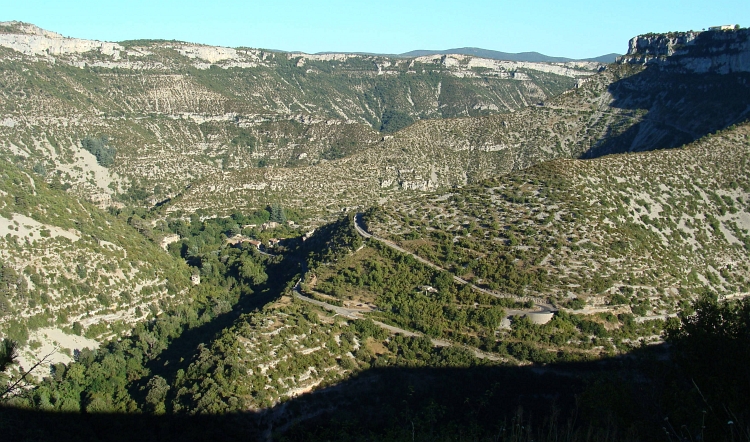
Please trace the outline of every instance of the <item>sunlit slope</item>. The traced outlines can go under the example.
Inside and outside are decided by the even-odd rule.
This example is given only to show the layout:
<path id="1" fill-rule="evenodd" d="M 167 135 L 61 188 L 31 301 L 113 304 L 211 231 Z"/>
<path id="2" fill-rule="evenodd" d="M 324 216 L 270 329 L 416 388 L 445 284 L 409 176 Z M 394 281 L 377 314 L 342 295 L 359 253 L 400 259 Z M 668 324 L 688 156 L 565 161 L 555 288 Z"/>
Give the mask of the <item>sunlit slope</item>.
<path id="1" fill-rule="evenodd" d="M 151 204 L 175 195 L 198 178 L 227 171 L 268 166 L 306 166 L 368 148 L 380 131 L 391 133 L 419 120 L 510 112 L 547 99 L 575 85 L 578 78 L 590 76 L 597 65 L 568 66 L 539 63 L 505 63 L 465 56 L 408 59 L 340 54 L 316 56 L 249 49 L 220 48 L 177 42 L 146 41 L 111 43 L 66 38 L 32 26 L 16 22 L 0 26 L 0 145 L 5 153 L 30 168 L 39 164 L 79 194 L 108 204 L 112 194 L 135 190 L 140 204 Z M 102 171 L 89 161 L 78 161 L 83 137 L 106 135 L 118 153 L 111 167 Z M 90 182 L 89 171 L 99 176 Z"/>
<path id="2" fill-rule="evenodd" d="M 591 158 L 611 153 L 673 148 L 693 141 L 714 131 L 744 120 L 750 88 L 742 84 L 745 74 L 712 75 L 704 74 L 676 74 L 658 69 L 626 65 L 610 65 L 607 70 L 588 78 L 583 85 L 544 102 L 509 114 L 481 117 L 420 121 L 390 136 L 385 136 L 366 148 L 355 149 L 350 156 L 304 168 L 243 169 L 212 175 L 196 183 L 174 202 L 172 209 L 195 210 L 202 207 L 256 206 L 266 200 L 276 199 L 295 206 L 324 207 L 336 212 L 343 207 L 362 207 L 396 197 L 405 191 L 426 191 L 473 183 L 557 158 Z"/>
<path id="3" fill-rule="evenodd" d="M 707 289 L 728 296 L 749 292 L 747 259 L 750 252 L 750 207 L 748 203 L 750 187 L 746 172 L 750 154 L 750 125 L 746 123 L 706 137 L 683 148 L 642 153 L 614 155 L 594 160 L 557 160 L 477 185 L 415 197 L 370 211 L 368 224 L 373 233 L 386 237 L 478 284 L 502 292 L 547 297 L 562 306 L 571 305 L 580 308 L 584 304 L 569 302 L 576 297 L 589 305 L 613 310 L 631 310 L 642 316 L 671 313 L 681 301 Z"/>
<path id="4" fill-rule="evenodd" d="M 158 246 L 160 230 L 136 216 L 124 220 L 104 212 L 88 203 L 80 202 L 59 189 L 51 189 L 38 174 L 19 169 L 4 161 L 0 161 L 0 261 L 2 267 L 2 289 L 0 293 L 0 327 L 4 335 L 25 341 L 29 330 L 41 327 L 56 327 L 70 330 L 73 323 L 80 323 L 79 331 L 93 337 L 118 333 L 126 324 L 146 317 L 151 312 L 158 312 L 169 303 L 181 301 L 189 285 L 189 270 Z"/>

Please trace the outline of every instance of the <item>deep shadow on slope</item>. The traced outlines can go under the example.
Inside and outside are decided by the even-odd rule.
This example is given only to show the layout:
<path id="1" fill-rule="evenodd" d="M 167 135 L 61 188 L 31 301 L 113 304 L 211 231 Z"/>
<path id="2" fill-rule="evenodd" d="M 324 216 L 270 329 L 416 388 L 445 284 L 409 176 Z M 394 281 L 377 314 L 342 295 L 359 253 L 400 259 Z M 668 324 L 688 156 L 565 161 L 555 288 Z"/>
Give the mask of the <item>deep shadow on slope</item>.
<path id="1" fill-rule="evenodd" d="M 260 438 L 257 425 L 251 415 L 243 415 L 157 416 L 142 414 L 89 414 L 67 413 L 47 413 L 11 408 L 0 408 L 0 430 L 3 434 L 3 440 L 12 441 L 79 441 L 83 442 L 106 441 L 142 441 L 146 442 L 179 441 L 185 442 L 210 440 L 225 441 L 252 441 Z"/>
<path id="2" fill-rule="evenodd" d="M 663 419 L 670 416 L 675 426 L 699 422 L 701 414 L 695 415 L 695 394 L 668 364 L 659 361 L 663 348 L 638 349 L 632 355 L 595 362 L 557 364 L 541 367 L 476 366 L 463 368 L 421 368 L 399 367 L 372 368 L 338 384 L 288 401 L 265 411 L 219 415 L 165 415 L 67 414 L 0 408 L 0 432 L 5 440 L 116 441 L 269 440 L 311 441 L 318 440 L 395 440 L 426 441 L 464 438 L 468 440 L 507 440 L 512 432 L 535 431 L 517 440 L 651 440 L 664 438 Z M 709 415 L 710 424 L 723 418 L 720 411 Z"/>
<path id="3" fill-rule="evenodd" d="M 750 118 L 750 73 L 714 74 L 693 74 L 677 73 L 669 69 L 663 69 L 658 66 L 649 66 L 641 72 L 622 79 L 610 85 L 608 89 L 614 100 L 610 107 L 621 109 L 647 111 L 643 119 L 623 132 L 606 136 L 584 154 L 581 158 L 593 158 L 615 153 L 633 152 L 676 147 L 692 142 L 706 135 L 742 122 Z"/>
<path id="4" fill-rule="evenodd" d="M 292 255 L 276 263 L 268 264 L 267 271 L 269 277 L 266 283 L 255 287 L 252 294 L 242 295 L 231 311 L 220 315 L 205 324 L 183 331 L 181 335 L 170 342 L 167 348 L 156 357 L 147 363 L 146 367 L 151 374 L 132 384 L 130 388 L 130 395 L 140 403 L 143 403 L 146 393 L 145 387 L 151 376 L 158 375 L 164 378 L 171 384 L 179 369 L 186 370 L 200 350 L 201 345 L 207 346 L 224 330 L 232 326 L 241 315 L 262 309 L 266 305 L 279 298 L 286 288 L 288 281 L 293 280 L 295 275 L 299 273 L 300 265 L 299 256 Z M 171 396 L 176 393 L 170 391 Z"/>
<path id="5" fill-rule="evenodd" d="M 438 425 L 488 426 L 492 432 L 521 405 L 527 414 L 540 418 L 548 414 L 553 406 L 568 412 L 575 408 L 575 394 L 582 391 L 583 381 L 569 375 L 537 374 L 532 367 L 417 368 L 399 367 L 373 368 L 338 384 L 286 402 L 264 412 L 221 415 L 179 416 L 171 415 L 63 414 L 0 408 L 0 432 L 13 440 L 207 440 L 255 440 L 273 435 L 273 439 L 286 438 L 297 440 L 357 439 L 359 435 L 372 440 L 400 438 L 404 427 L 409 435 L 414 430 L 419 440 L 432 440 Z M 600 364 L 589 363 L 564 368 L 577 372 L 601 371 Z"/>

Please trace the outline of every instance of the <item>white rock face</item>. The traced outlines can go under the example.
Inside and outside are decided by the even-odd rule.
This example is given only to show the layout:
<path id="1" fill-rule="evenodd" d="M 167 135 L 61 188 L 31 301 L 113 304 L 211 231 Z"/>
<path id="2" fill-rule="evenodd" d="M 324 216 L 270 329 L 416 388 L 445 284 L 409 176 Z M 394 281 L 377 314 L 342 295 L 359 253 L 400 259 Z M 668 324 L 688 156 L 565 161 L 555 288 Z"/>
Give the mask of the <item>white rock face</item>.
<path id="1" fill-rule="evenodd" d="M 88 65 L 108 68 L 143 69 L 160 67 L 154 63 L 141 61 L 137 58 L 152 54 L 144 49 L 126 49 L 118 43 L 64 37 L 60 34 L 45 30 L 33 25 L 17 22 L 1 22 L 0 25 L 13 28 L 13 33 L 0 34 L 0 45 L 14 50 L 26 55 L 43 57 L 54 61 L 54 56 L 73 54 L 80 54 L 91 51 L 97 51 L 104 55 L 112 57 L 111 61 L 100 61 L 88 62 L 72 60 L 66 60 L 72 65 L 82 67 Z M 239 50 L 231 48 L 209 46 L 194 44 L 178 44 L 169 46 L 184 56 L 193 60 L 196 67 L 207 70 L 212 64 L 222 62 L 221 68 L 239 67 L 244 68 L 257 66 L 260 59 L 258 50 Z"/>
<path id="2" fill-rule="evenodd" d="M 571 77 L 587 76 L 592 74 L 602 64 L 594 63 L 584 63 L 580 68 L 574 69 L 575 65 L 539 63 L 531 62 L 520 62 L 475 58 L 471 58 L 468 63 L 469 68 L 474 67 L 481 67 L 498 70 L 514 71 L 520 68 L 533 70 Z"/>
<path id="3" fill-rule="evenodd" d="M 437 184 L 431 181 L 414 181 L 416 182 L 408 181 L 402 181 L 398 183 L 403 190 L 410 190 L 427 191 L 435 189 L 438 187 Z"/>
<path id="4" fill-rule="evenodd" d="M 17 29 L 19 34 L 37 35 L 44 36 L 52 38 L 60 38 L 64 37 L 61 34 L 46 30 L 32 24 L 16 21 L 7 21 L 5 22 L 0 22 L 0 26 L 9 27 Z"/>
<path id="5" fill-rule="evenodd" d="M 13 29 L 8 33 L 0 33 L 0 45 L 28 55 L 45 58 L 53 63 L 59 61 L 78 67 L 90 66 L 136 70 L 166 68 L 161 63 L 143 57 L 153 54 L 145 48 L 125 48 L 117 43 L 71 38 L 45 30 L 33 25 L 19 22 L 0 22 L 2 26 Z M 596 72 L 603 64 L 590 62 L 549 63 L 512 62 L 479 58 L 467 55 L 443 55 L 419 57 L 411 61 L 410 68 L 415 62 L 443 66 L 453 76 L 471 78 L 486 75 L 521 81 L 531 80 L 527 74 L 516 70 L 525 69 L 556 74 L 573 78 L 586 77 Z M 199 69 L 208 69 L 214 64 L 222 68 L 251 68 L 263 64 L 269 53 L 254 49 L 239 49 L 184 43 L 172 43 L 166 45 L 192 61 L 192 65 Z M 297 66 L 302 67 L 309 61 L 335 61 L 344 62 L 353 58 L 364 58 L 373 60 L 373 69 L 379 75 L 395 74 L 391 62 L 378 57 L 341 53 L 317 54 L 287 53 L 287 59 L 297 59 Z M 95 50 L 112 59 L 100 59 L 54 58 L 65 54 L 81 54 Z M 475 68 L 487 69 L 481 75 Z"/>
<path id="6" fill-rule="evenodd" d="M 584 61 L 570 61 L 572 62 L 558 63 L 554 64 L 564 66 L 570 68 L 597 71 L 604 65 L 600 62 Z"/>
<path id="7" fill-rule="evenodd" d="M 268 188 L 268 184 L 264 182 L 259 182 L 261 183 L 245 183 L 243 186 L 244 189 L 249 190 L 264 190 L 267 186 Z"/>
<path id="8" fill-rule="evenodd" d="M 485 110 L 498 111 L 499 109 L 497 105 L 491 103 L 489 104 L 478 104 L 480 103 L 476 104 L 472 107 L 475 110 Z"/>
<path id="9" fill-rule="evenodd" d="M 359 57 L 358 55 L 341 53 L 319 54 L 292 53 L 291 53 L 287 55 L 289 59 L 300 57 L 305 60 L 324 61 L 345 61 L 351 58 L 355 57 Z"/>
<path id="10" fill-rule="evenodd" d="M 686 73 L 709 73 L 725 74 L 741 72 L 750 72 L 750 29 L 740 29 L 740 30 L 674 33 L 666 34 L 652 34 L 636 37 L 630 40 L 628 53 L 618 59 L 618 63 L 653 65 Z"/>
<path id="11" fill-rule="evenodd" d="M 119 59 L 120 53 L 124 48 L 116 43 L 70 38 L 66 38 L 59 34 L 41 29 L 35 26 L 26 24 L 19 24 L 15 22 L 2 22 L 0 25 L 15 25 L 20 27 L 24 34 L 0 34 L 0 45 L 20 52 L 26 55 L 49 56 L 73 53 L 82 53 L 97 50 L 103 54 Z"/>
<path id="12" fill-rule="evenodd" d="M 442 64 L 447 67 L 459 67 L 462 60 L 459 60 L 458 57 L 450 55 L 444 55 L 441 59 L 441 64 Z"/>
<path id="13" fill-rule="evenodd" d="M 170 243 L 171 244 L 180 241 L 180 236 L 176 234 L 172 234 L 170 235 L 166 235 L 162 240 L 160 244 L 160 245 L 163 249 L 167 250 Z"/>
<path id="14" fill-rule="evenodd" d="M 466 55 L 451 54 L 447 55 L 436 55 L 417 57 L 414 62 L 426 64 L 438 64 L 448 68 L 457 76 L 462 77 L 477 76 L 473 69 L 478 68 L 489 69 L 484 75 L 494 75 L 504 78 L 525 81 L 530 79 L 525 73 L 515 72 L 519 69 L 526 69 L 555 74 L 573 78 L 584 77 L 591 75 L 597 71 L 603 64 L 591 62 L 561 63 L 549 63 L 521 62 L 487 59 Z"/>
<path id="15" fill-rule="evenodd" d="M 497 60 L 480 58 L 468 55 L 454 54 L 435 55 L 416 57 L 410 63 L 409 67 L 413 68 L 415 63 L 439 65 L 446 68 L 454 75 L 458 77 L 479 77 L 473 68 L 484 68 L 490 71 L 482 74 L 523 81 L 531 79 L 525 74 L 514 72 L 518 69 L 526 69 L 566 76 L 571 78 L 586 77 L 598 71 L 603 65 L 602 63 L 590 62 L 550 63 L 518 62 Z M 345 61 L 352 58 L 364 57 L 360 55 L 340 53 L 322 54 L 288 53 L 288 59 L 299 58 L 297 62 L 298 67 L 304 66 L 307 60 L 324 61 Z M 392 73 L 386 70 L 393 65 L 389 61 L 375 62 L 374 67 L 379 75 Z"/>
<path id="16" fill-rule="evenodd" d="M 700 33 L 694 32 L 687 32 L 676 34 L 663 34 L 639 36 L 632 38 L 629 43 L 628 55 L 647 54 L 655 56 L 671 56 L 675 54 L 678 49 L 693 42 Z"/>
<path id="17" fill-rule="evenodd" d="M 175 46 L 174 49 L 184 56 L 193 59 L 198 59 L 205 60 L 211 63 L 215 63 L 226 60 L 231 60 L 239 62 L 246 61 L 246 58 L 258 59 L 256 55 L 251 53 L 241 54 L 236 49 L 223 47 L 206 46 L 196 45 L 184 45 L 180 46 Z"/>

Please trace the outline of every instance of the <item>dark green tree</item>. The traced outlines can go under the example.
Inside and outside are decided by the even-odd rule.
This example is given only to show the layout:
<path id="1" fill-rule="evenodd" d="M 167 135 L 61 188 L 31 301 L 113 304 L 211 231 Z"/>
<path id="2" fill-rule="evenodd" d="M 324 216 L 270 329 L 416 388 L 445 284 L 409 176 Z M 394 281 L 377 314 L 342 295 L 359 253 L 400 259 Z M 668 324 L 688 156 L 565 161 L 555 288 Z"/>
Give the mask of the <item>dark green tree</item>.
<path id="1" fill-rule="evenodd" d="M 286 222 L 286 217 L 285 212 L 280 203 L 275 203 L 270 206 L 268 210 L 270 213 L 270 221 L 281 223 Z"/>
<path id="2" fill-rule="evenodd" d="M 97 137 L 86 136 L 81 142 L 82 147 L 94 155 L 101 166 L 108 167 L 113 164 L 116 156 L 116 149 L 113 147 L 108 145 L 110 139 L 105 135 Z"/>
<path id="3" fill-rule="evenodd" d="M 674 318 L 668 322 L 666 329 L 666 339 L 674 348 L 674 360 L 685 375 L 689 388 L 693 388 L 697 406 L 706 409 L 724 425 L 729 421 L 746 424 L 750 418 L 750 406 L 748 402 L 750 394 L 750 302 L 748 298 L 739 301 L 719 302 L 714 294 L 704 294 L 694 304 L 694 312 L 690 314 L 681 313 L 679 319 Z"/>
<path id="4" fill-rule="evenodd" d="M 160 376 L 156 375 L 148 381 L 147 386 L 148 392 L 145 399 L 154 414 L 162 414 L 166 411 L 165 400 L 170 387 L 166 380 Z"/>
<path id="5" fill-rule="evenodd" d="M 12 365 L 16 363 L 16 359 L 18 355 L 18 346 L 17 342 L 7 338 L 2 340 L 2 344 L 0 346 L 0 372 L 4 372 Z"/>
<path id="6" fill-rule="evenodd" d="M 402 129 L 412 124 L 414 120 L 409 114 L 392 109 L 387 109 L 383 114 L 381 118 L 382 124 L 381 122 L 380 132 L 392 133 Z"/>

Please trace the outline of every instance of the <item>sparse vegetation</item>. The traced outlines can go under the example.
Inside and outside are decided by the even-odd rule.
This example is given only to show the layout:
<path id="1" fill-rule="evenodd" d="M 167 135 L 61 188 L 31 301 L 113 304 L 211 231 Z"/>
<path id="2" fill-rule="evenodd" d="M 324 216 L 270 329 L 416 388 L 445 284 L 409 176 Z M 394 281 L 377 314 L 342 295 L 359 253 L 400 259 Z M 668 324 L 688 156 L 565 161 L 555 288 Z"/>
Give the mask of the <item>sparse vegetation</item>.
<path id="1" fill-rule="evenodd" d="M 645 440 L 750 440 L 746 385 L 750 275 L 750 125 L 745 118 L 750 91 L 745 74 L 687 74 L 624 64 L 607 66 L 494 63 L 465 57 L 312 56 L 227 47 L 210 63 L 202 58 L 215 49 L 174 41 L 136 40 L 122 43 L 128 56 L 110 56 L 101 50 L 33 57 L 0 47 L 0 337 L 0 383 L 19 378 L 36 353 L 59 348 L 57 357 L 30 386 L 0 397 L 0 433 L 44 440 L 45 426 L 15 426 L 17 412 L 40 417 L 69 411 L 57 437 L 86 427 L 98 419 L 127 419 L 146 432 L 195 429 L 194 421 L 241 429 L 243 439 L 316 440 Z M 26 32 L 23 23 L 0 27 L 1 33 Z"/>

